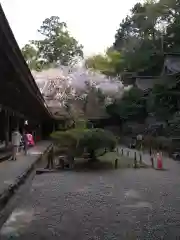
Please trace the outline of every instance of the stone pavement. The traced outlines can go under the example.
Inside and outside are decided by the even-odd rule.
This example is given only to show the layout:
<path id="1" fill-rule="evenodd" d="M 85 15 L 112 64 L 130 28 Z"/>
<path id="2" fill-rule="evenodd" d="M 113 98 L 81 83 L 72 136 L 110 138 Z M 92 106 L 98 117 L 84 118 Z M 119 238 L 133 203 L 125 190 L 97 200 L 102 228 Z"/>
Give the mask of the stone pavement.
<path id="1" fill-rule="evenodd" d="M 121 149 L 123 149 L 123 154 L 124 156 L 128 156 L 131 158 L 134 158 L 135 151 L 137 155 L 136 154 L 137 158 L 137 160 L 138 162 L 140 157 L 139 154 L 140 156 L 140 151 L 139 151 L 136 149 L 132 149 L 128 148 L 125 146 L 120 145 L 118 148 L 118 150 L 121 154 Z M 151 166 L 150 155 L 147 153 L 143 152 L 142 155 L 142 161 L 146 164 L 150 166 Z M 129 155 L 128 154 L 129 151 Z"/>
<path id="2" fill-rule="evenodd" d="M 0 163 L 0 208 L 1 208 L 21 182 L 33 168 L 34 166 L 37 162 L 45 153 L 49 149 L 51 145 L 51 141 L 42 141 L 38 143 L 37 143 L 35 147 L 29 149 L 27 156 L 26 157 L 23 153 L 19 155 L 18 156 L 16 161 L 5 161 Z"/>
<path id="3" fill-rule="evenodd" d="M 129 152 L 129 156 L 130 158 L 134 158 L 135 151 L 137 154 L 137 161 L 139 161 L 139 157 L 140 151 L 139 151 L 136 149 L 131 149 L 121 145 L 119 145 L 118 150 L 120 153 L 122 148 L 124 152 L 124 154 L 123 152 L 124 156 L 127 156 L 127 152 Z M 176 168 L 176 166 L 175 161 L 171 158 L 167 157 L 167 155 L 163 154 L 162 158 L 163 162 L 163 168 L 168 169 L 172 168 Z M 149 151 L 143 151 L 142 154 L 142 160 L 146 165 L 151 166 L 150 156 L 148 152 Z M 154 160 L 155 168 L 156 166 L 156 153 L 152 154 Z"/>

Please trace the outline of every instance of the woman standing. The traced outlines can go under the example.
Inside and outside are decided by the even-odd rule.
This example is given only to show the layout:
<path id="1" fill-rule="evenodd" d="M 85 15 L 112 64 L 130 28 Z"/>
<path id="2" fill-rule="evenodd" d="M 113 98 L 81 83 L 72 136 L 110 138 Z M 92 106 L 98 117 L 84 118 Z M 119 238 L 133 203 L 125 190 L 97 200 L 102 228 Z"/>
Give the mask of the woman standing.
<path id="1" fill-rule="evenodd" d="M 12 133 L 12 145 L 13 149 L 12 156 L 12 160 L 16 160 L 16 158 L 20 145 L 21 139 L 21 135 L 18 129 L 16 128 Z"/>

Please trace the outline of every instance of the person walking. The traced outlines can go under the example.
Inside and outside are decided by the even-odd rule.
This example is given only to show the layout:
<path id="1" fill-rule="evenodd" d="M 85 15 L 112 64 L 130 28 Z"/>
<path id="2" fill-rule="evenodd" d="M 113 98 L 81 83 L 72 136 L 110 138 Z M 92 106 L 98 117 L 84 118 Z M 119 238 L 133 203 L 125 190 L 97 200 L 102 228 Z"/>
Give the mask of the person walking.
<path id="1" fill-rule="evenodd" d="M 29 147 L 33 147 L 35 144 L 32 134 L 28 133 L 25 135 L 27 136 L 28 144 Z"/>
<path id="2" fill-rule="evenodd" d="M 53 145 L 51 149 L 49 152 L 48 156 L 48 160 L 47 164 L 46 169 L 53 169 L 54 167 L 54 160 L 53 162 L 54 158 L 54 150 Z"/>
<path id="3" fill-rule="evenodd" d="M 12 145 L 13 149 L 12 154 L 12 160 L 16 160 L 16 158 L 20 145 L 21 139 L 21 135 L 17 127 L 12 133 Z"/>

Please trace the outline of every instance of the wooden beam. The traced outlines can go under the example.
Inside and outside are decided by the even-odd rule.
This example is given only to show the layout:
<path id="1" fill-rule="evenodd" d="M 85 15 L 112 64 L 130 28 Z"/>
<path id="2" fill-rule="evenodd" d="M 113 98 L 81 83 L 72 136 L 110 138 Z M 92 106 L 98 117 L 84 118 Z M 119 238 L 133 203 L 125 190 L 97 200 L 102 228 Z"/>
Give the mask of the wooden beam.
<path id="1" fill-rule="evenodd" d="M 21 81 L 24 85 L 29 93 L 31 93 L 31 97 L 29 98 L 33 99 L 34 98 L 36 102 L 36 106 L 39 108 L 41 113 L 48 118 L 52 118 L 52 115 L 48 109 L 46 108 L 44 99 L 43 98 L 38 87 L 35 82 L 34 78 L 33 78 L 29 69 L 24 59 L 15 39 L 1 6 L 0 4 L 0 28 L 1 42 L 0 46 L 2 47 L 3 45 L 3 49 L 6 55 L 11 62 L 13 66 L 13 71 L 15 71 L 19 77 L 19 81 Z"/>

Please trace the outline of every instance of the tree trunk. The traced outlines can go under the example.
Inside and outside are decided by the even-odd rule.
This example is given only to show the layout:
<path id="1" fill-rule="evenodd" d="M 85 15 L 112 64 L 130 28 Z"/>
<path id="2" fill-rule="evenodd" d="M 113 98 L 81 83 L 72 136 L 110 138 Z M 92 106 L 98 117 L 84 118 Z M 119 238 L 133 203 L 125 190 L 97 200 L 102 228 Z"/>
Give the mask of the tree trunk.
<path id="1" fill-rule="evenodd" d="M 90 153 L 90 160 L 89 161 L 93 162 L 97 161 L 96 154 L 95 156 L 95 152 L 96 151 L 92 150 L 88 153 Z"/>

